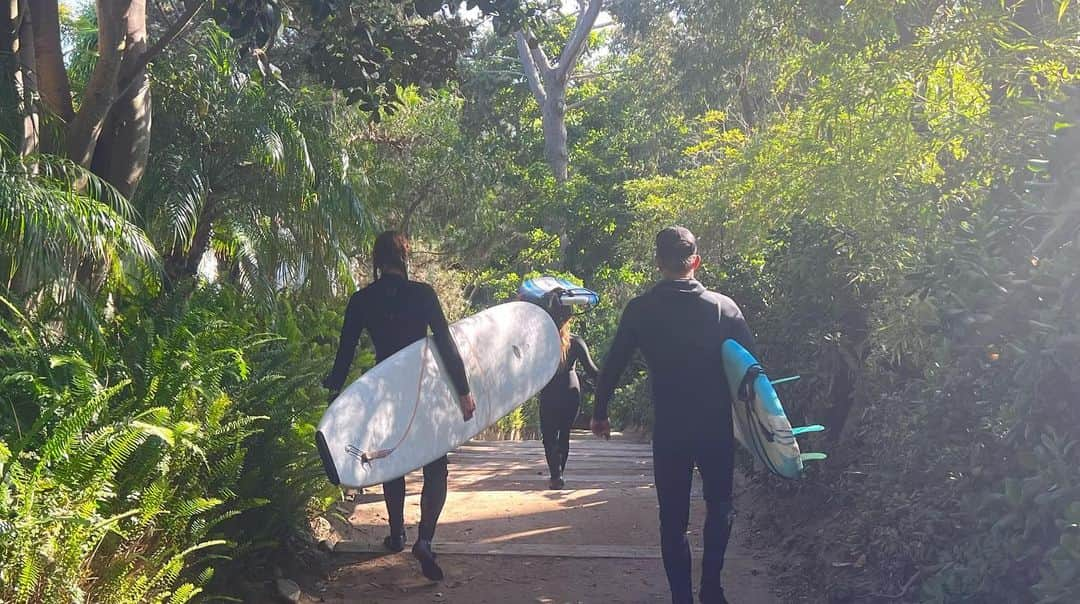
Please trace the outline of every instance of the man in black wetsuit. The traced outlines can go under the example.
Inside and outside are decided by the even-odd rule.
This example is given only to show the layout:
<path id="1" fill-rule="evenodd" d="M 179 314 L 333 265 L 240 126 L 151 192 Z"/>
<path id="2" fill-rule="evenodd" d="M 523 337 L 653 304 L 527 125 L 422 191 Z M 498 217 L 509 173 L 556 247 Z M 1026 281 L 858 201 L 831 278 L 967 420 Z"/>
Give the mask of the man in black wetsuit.
<path id="1" fill-rule="evenodd" d="M 375 281 L 352 295 L 346 310 L 338 351 L 333 369 L 322 384 L 334 394 L 344 386 L 362 330 L 367 329 L 375 347 L 376 360 L 380 362 L 412 343 L 426 337 L 430 326 L 438 352 L 458 394 L 464 418 L 468 422 L 475 410 L 475 402 L 470 392 L 463 361 L 452 337 L 440 303 L 432 286 L 407 279 L 408 242 L 403 234 L 387 230 L 376 239 L 373 255 Z M 445 456 L 423 467 L 424 483 L 421 498 L 421 517 L 418 537 L 412 551 L 421 564 L 423 574 L 431 580 L 442 580 L 443 572 L 436 562 L 431 544 L 437 523 L 447 497 L 448 460 Z M 383 542 L 390 551 L 404 550 L 405 534 L 404 523 L 405 481 L 403 477 L 383 485 L 391 534 Z"/>
<path id="2" fill-rule="evenodd" d="M 753 338 L 737 305 L 729 298 L 706 289 L 693 278 L 700 263 L 694 236 L 685 228 L 673 227 L 662 230 L 656 237 L 656 262 L 664 278 L 650 291 L 632 300 L 625 309 L 598 381 L 592 429 L 599 437 L 610 435 L 607 408 L 617 382 L 636 349 L 642 352 L 650 377 L 655 416 L 653 443 L 655 481 L 659 505 L 662 556 L 674 604 L 692 604 L 691 554 L 687 537 L 693 467 L 700 471 L 707 508 L 700 600 L 703 604 L 725 603 L 720 577 L 732 524 L 733 438 L 731 398 L 722 367 L 722 343 L 730 337 L 752 351 Z"/>

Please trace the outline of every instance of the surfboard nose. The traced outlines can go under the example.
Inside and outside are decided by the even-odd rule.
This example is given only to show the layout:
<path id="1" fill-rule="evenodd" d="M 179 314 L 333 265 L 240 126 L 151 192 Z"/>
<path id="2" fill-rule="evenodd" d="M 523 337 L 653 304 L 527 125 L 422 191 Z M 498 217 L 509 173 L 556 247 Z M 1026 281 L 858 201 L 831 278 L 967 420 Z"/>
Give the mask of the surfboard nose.
<path id="1" fill-rule="evenodd" d="M 321 431 L 317 431 L 315 437 L 317 449 L 325 472 L 330 482 L 334 485 L 340 485 L 340 480 L 325 438 Z"/>

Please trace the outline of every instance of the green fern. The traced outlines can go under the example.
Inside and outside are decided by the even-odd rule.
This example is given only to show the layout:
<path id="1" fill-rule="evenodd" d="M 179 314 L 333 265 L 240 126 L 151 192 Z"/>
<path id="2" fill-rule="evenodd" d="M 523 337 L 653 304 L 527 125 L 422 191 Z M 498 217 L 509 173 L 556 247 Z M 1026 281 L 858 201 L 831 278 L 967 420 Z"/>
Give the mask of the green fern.
<path id="1" fill-rule="evenodd" d="M 183 604 L 192 600 L 197 595 L 202 592 L 202 589 L 197 587 L 193 584 L 189 583 L 185 583 L 177 588 L 170 594 L 168 596 L 167 604 Z"/>
<path id="2" fill-rule="evenodd" d="M 20 436 L 0 458 L 0 573 L 0 601 L 171 602 L 198 597 L 229 558 L 261 555 L 302 520 L 312 494 L 327 486 L 320 478 L 308 431 L 322 405 L 310 366 L 318 363 L 302 345 L 268 334 L 266 325 L 252 319 L 243 298 L 230 293 L 164 301 L 154 321 L 118 319 L 101 340 L 45 342 L 33 337 L 44 332 L 14 315 L 10 322 L 0 315 L 0 331 L 12 340 L 1 352 L 0 396 L 34 411 L 30 428 L 22 423 Z M 261 485 L 273 482 L 288 486 L 264 499 Z M 3 441 L 19 431 L 0 418 Z M 189 549 L 205 542 L 218 544 L 212 549 Z"/>
<path id="3" fill-rule="evenodd" d="M 105 409 L 111 398 L 126 386 L 127 382 L 102 390 L 91 396 L 89 400 L 61 422 L 51 437 L 45 441 L 41 449 L 43 453 L 42 465 L 59 460 L 68 454 L 75 440 L 100 413 Z"/>

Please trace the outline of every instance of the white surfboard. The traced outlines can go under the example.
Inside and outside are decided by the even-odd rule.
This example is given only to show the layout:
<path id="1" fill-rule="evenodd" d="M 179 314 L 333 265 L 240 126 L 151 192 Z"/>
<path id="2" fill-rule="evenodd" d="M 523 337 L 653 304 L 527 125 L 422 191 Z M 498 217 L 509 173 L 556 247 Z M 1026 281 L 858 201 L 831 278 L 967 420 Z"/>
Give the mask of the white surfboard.
<path id="1" fill-rule="evenodd" d="M 443 456 L 519 406 L 540 391 L 553 377 L 560 361 L 560 338 L 555 324 L 542 308 L 527 302 L 514 301 L 494 307 L 452 324 L 450 330 L 460 350 L 477 407 L 474 417 L 465 423 L 458 402 L 458 398 L 431 337 L 415 342 L 375 366 L 348 387 L 334 400 L 319 423 L 316 440 L 329 480 L 342 486 L 360 488 L 393 480 Z"/>

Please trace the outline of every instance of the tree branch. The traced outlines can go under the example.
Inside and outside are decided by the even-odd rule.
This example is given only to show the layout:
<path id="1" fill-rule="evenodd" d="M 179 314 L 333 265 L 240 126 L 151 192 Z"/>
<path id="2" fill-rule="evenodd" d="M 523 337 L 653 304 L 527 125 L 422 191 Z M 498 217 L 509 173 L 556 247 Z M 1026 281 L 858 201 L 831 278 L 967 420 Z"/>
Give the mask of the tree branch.
<path id="1" fill-rule="evenodd" d="M 410 233 L 410 227 L 412 220 L 422 204 L 434 191 L 437 184 L 446 175 L 445 171 L 437 175 L 431 177 L 427 181 L 413 197 L 413 200 L 407 209 L 401 224 L 401 231 L 407 235 Z"/>
<path id="2" fill-rule="evenodd" d="M 568 113 L 575 110 L 587 105 L 592 99 L 592 97 L 588 97 L 583 99 L 582 99 L 566 105 L 565 111 Z"/>
<path id="3" fill-rule="evenodd" d="M 394 136 L 382 133 L 374 129 L 369 129 L 360 131 L 348 138 L 345 142 L 346 146 L 359 141 L 385 145 L 390 147 L 400 152 L 404 151 L 409 147 L 416 143 L 416 137 L 411 137 L 399 138 Z"/>
<path id="4" fill-rule="evenodd" d="M 566 79 L 584 50 L 590 33 L 602 8 L 603 0 L 589 0 L 588 6 L 581 12 L 573 31 L 560 56 L 555 75 L 562 81 Z"/>
<path id="5" fill-rule="evenodd" d="M 572 74 L 571 79 L 578 81 L 586 81 L 588 80 L 611 75 L 619 75 L 625 73 L 625 70 L 619 69 L 599 72 L 593 72 L 577 74 Z"/>
<path id="6" fill-rule="evenodd" d="M 515 37 L 520 57 L 531 92 L 541 106 L 545 104 L 547 100 L 547 96 L 542 79 L 530 47 L 529 42 L 522 31 L 517 31 Z"/>
<path id="7" fill-rule="evenodd" d="M 522 30 L 521 33 L 524 36 L 529 53 L 537 69 L 541 76 L 543 82 L 548 83 L 555 72 L 554 67 L 539 41 L 530 30 Z"/>
<path id="8" fill-rule="evenodd" d="M 1045 257 L 1074 237 L 1080 226 L 1080 192 L 1076 192 L 1065 202 L 1065 206 L 1052 226 L 1033 251 L 1034 256 L 1040 258 Z M 1059 185 L 1059 187 L 1066 187 L 1069 185 Z"/>
<path id="9" fill-rule="evenodd" d="M 194 23 L 195 19 L 205 6 L 209 5 L 209 0 L 199 0 L 188 7 L 184 14 L 168 28 L 154 44 L 147 49 L 120 77 L 119 88 L 122 95 L 133 84 L 137 77 L 148 65 L 154 59 L 163 52 L 168 45 L 187 32 Z"/>

